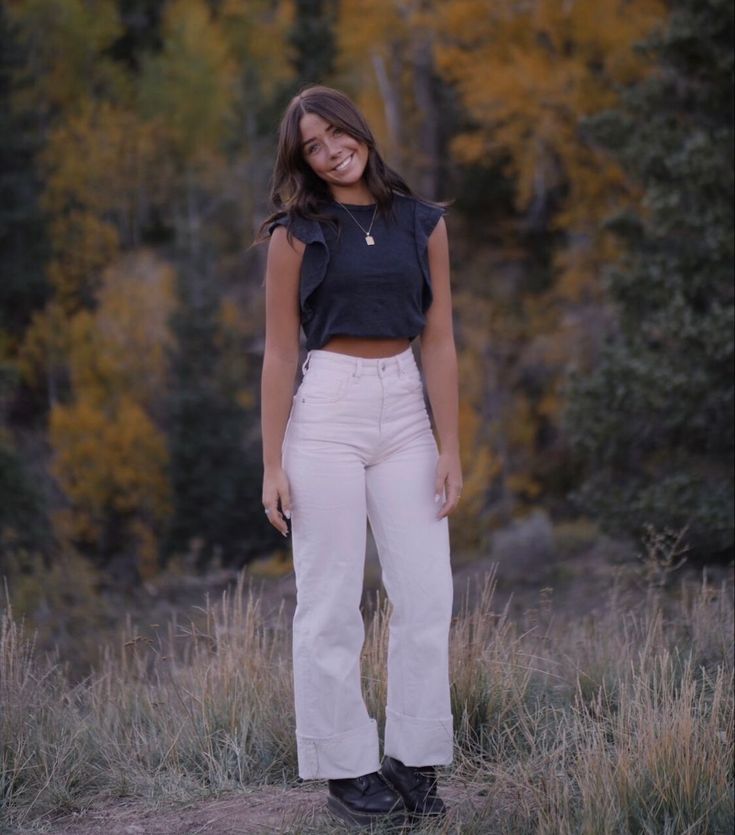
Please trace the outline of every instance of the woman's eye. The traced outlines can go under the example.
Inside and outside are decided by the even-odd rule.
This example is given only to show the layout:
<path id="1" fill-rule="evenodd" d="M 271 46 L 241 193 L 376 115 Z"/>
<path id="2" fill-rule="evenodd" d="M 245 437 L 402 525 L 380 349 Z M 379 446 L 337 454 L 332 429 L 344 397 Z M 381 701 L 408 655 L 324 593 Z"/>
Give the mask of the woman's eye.
<path id="1" fill-rule="evenodd" d="M 343 130 L 342 129 L 338 127 L 334 127 L 332 131 L 333 136 L 339 136 L 343 134 Z"/>
<path id="2" fill-rule="evenodd" d="M 313 144 L 308 146 L 306 151 L 307 155 L 312 155 L 318 150 L 319 146 L 316 142 Z"/>

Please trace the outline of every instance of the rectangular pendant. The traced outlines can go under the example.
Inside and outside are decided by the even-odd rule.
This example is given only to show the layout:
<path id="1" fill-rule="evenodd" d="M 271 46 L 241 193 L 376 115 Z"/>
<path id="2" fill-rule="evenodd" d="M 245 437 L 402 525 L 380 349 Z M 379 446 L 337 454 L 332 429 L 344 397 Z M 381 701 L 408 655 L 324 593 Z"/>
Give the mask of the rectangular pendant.
<path id="1" fill-rule="evenodd" d="M 366 244 L 369 246 L 373 246 L 375 243 L 374 239 L 371 235 L 367 235 L 365 236 Z"/>

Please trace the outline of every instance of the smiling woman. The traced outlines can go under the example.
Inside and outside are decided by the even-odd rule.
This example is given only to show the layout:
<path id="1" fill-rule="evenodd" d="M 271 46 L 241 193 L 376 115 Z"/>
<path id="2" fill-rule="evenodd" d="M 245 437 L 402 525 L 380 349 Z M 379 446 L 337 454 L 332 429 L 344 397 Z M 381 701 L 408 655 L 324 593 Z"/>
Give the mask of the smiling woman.
<path id="1" fill-rule="evenodd" d="M 337 201 L 369 204 L 373 204 L 373 198 L 362 178 L 368 159 L 368 148 L 363 142 L 345 132 L 341 127 L 331 124 L 316 114 L 307 113 L 301 118 L 300 127 L 302 135 L 306 137 L 303 146 L 306 160 L 314 172 L 329 185 L 333 196 Z"/>
<path id="2" fill-rule="evenodd" d="M 368 124 L 350 100 L 339 91 L 318 87 L 305 90 L 291 102 L 281 123 L 272 197 L 276 211 L 262 226 L 271 233 L 266 270 L 266 343 L 262 371 L 263 503 L 268 522 L 287 537 L 291 525 L 298 596 L 292 632 L 297 750 L 301 778 L 329 780 L 328 807 L 351 824 L 444 814 L 445 806 L 437 795 L 435 766 L 452 761 L 453 733 L 448 674 L 448 634 L 453 600 L 447 517 L 458 504 L 462 481 L 458 445 L 457 368 L 452 326 L 448 244 L 442 207 L 416 198 L 404 180 L 383 162 Z M 384 756 L 381 768 L 376 723 L 367 713 L 361 690 L 360 655 L 365 633 L 360 607 L 368 519 L 379 550 L 385 588 L 392 602 Z M 424 399 L 423 380 L 409 343 L 420 336 L 422 362 L 439 443 L 435 440 Z M 300 327 L 305 332 L 307 353 L 302 383 L 293 397 L 293 384 L 298 365 Z"/>

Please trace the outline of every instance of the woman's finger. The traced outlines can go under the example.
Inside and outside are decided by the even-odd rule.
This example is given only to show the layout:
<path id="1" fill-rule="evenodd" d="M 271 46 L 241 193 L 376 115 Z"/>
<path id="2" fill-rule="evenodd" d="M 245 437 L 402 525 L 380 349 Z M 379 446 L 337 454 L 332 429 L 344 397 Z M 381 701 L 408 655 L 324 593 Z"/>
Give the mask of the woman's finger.
<path id="1" fill-rule="evenodd" d="M 269 523 L 284 536 L 288 536 L 288 525 L 279 509 L 277 499 L 264 500 L 264 511 Z"/>
<path id="2" fill-rule="evenodd" d="M 291 500 L 288 486 L 284 486 L 280 492 L 280 505 L 282 513 L 286 520 L 290 520 L 291 516 Z"/>
<path id="3" fill-rule="evenodd" d="M 443 518 L 451 513 L 458 506 L 461 495 L 462 485 L 458 483 L 447 482 L 446 489 L 446 498 L 439 513 L 438 518 Z"/>
<path id="4" fill-rule="evenodd" d="M 434 487 L 434 499 L 435 503 L 439 503 L 443 497 L 444 491 L 444 484 L 445 478 L 443 477 L 441 478 L 437 477 Z"/>
<path id="5" fill-rule="evenodd" d="M 439 464 L 436 471 L 434 489 L 434 500 L 436 504 L 439 504 L 445 496 L 445 483 L 447 480 L 447 471 L 443 468 L 440 460 Z"/>

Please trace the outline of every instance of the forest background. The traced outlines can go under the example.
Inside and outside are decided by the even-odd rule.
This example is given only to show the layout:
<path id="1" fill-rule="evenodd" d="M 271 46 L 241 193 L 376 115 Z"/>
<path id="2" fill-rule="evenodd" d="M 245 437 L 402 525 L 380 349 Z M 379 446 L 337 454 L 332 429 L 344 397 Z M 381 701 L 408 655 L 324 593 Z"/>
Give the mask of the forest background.
<path id="1" fill-rule="evenodd" d="M 252 246 L 267 206 L 278 119 L 290 97 L 305 84 L 319 82 L 342 88 L 355 98 L 374 127 L 386 158 L 427 198 L 452 201 L 449 213 L 460 381 L 464 495 L 451 527 L 455 550 L 490 553 L 495 532 L 541 508 L 555 524 L 589 526 L 635 544 L 647 529 L 670 535 L 695 563 L 733 559 L 732 4 L 723 0 L 201 0 L 6 0 L 0 8 L 0 190 L 0 569 L 30 617 L 47 607 L 56 582 L 71 607 L 83 592 L 141 586 L 177 563 L 195 571 L 240 567 L 284 547 L 262 517 L 258 390 L 263 341 L 263 245 Z"/>

